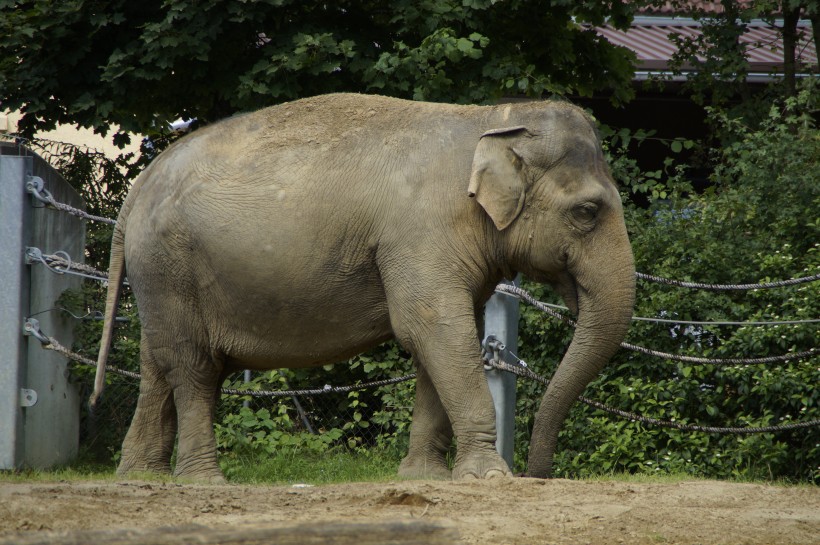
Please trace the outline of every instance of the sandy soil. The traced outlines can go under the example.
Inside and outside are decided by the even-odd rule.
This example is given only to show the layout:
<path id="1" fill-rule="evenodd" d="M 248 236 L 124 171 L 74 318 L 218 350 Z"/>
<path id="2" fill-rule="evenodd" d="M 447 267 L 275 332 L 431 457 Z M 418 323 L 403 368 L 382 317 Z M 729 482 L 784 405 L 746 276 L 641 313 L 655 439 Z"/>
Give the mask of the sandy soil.
<path id="1" fill-rule="evenodd" d="M 462 543 L 523 544 L 547 543 L 564 544 L 649 544 L 668 543 L 701 544 L 820 544 L 820 487 L 789 487 L 704 481 L 661 483 L 590 482 L 517 478 L 505 481 L 467 482 L 405 481 L 312 486 L 210 486 L 138 481 L 108 482 L 16 483 L 0 482 L 0 539 L 13 537 L 18 532 L 112 528 L 144 528 L 196 524 L 214 528 L 235 525 L 291 526 L 300 523 L 403 521 L 423 520 L 444 522 L 456 527 Z"/>

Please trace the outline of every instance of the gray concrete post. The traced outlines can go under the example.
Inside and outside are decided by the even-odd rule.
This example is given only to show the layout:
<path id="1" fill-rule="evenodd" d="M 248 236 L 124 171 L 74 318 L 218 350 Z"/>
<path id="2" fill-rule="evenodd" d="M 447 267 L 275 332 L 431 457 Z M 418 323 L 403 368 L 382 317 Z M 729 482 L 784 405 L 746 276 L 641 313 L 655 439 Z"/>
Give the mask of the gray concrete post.
<path id="1" fill-rule="evenodd" d="M 58 275 L 40 265 L 25 265 L 25 247 L 36 247 L 46 254 L 64 251 L 78 262 L 83 260 L 85 241 L 85 226 L 79 218 L 34 203 L 24 187 L 30 176 L 40 177 L 56 200 L 82 209 L 85 205 L 79 196 L 43 159 L 22 147 L 2 142 L 0 146 L 0 238 L 3 242 L 0 246 L 0 469 L 10 469 L 22 466 L 44 468 L 67 462 L 76 456 L 79 444 L 80 389 L 71 381 L 67 360 L 56 352 L 43 349 L 38 339 L 22 336 L 25 317 L 36 316 L 43 333 L 54 337 L 67 347 L 72 344 L 74 323 L 58 310 L 57 300 L 65 290 L 80 288 L 81 280 L 76 276 Z M 22 388 L 32 391 L 29 396 L 20 394 Z"/>
<path id="2" fill-rule="evenodd" d="M 515 411 L 516 399 L 516 375 L 509 372 L 491 368 L 485 370 L 491 394 L 494 402 L 496 413 L 497 450 L 512 470 L 513 464 Z M 495 293 L 485 305 L 484 341 L 491 335 L 500 341 L 511 351 L 517 352 L 518 326 L 519 313 L 518 300 L 507 295 Z M 508 282 L 517 286 L 519 281 Z"/>
<path id="3" fill-rule="evenodd" d="M 25 242 L 30 236 L 26 229 L 31 212 L 23 181 L 28 169 L 28 161 L 23 157 L 0 155 L 0 320 L 0 470 L 18 468 L 22 462 L 24 447 L 23 409 L 21 405 L 20 392 L 26 380 L 26 367 L 20 363 L 26 360 L 27 343 L 23 334 L 23 322 L 29 307 L 28 292 L 28 276 L 24 260 Z M 0 147 L 0 154 L 7 151 L 8 147 Z"/>

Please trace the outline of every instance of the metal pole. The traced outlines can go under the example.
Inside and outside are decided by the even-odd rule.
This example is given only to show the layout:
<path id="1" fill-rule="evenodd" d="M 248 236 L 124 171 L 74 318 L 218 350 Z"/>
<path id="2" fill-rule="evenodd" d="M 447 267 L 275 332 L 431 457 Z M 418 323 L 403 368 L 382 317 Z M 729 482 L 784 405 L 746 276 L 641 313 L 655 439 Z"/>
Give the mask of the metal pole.
<path id="1" fill-rule="evenodd" d="M 245 371 L 244 369 L 244 381 L 246 384 L 251 382 L 252 378 L 252 375 L 250 370 L 246 369 Z M 247 408 L 250 406 L 250 402 L 247 399 L 243 401 L 243 407 Z"/>
<path id="2" fill-rule="evenodd" d="M 497 450 L 512 470 L 513 464 L 515 410 L 516 400 L 516 376 L 510 372 L 485 368 L 485 372 L 493 399 L 496 413 Z M 517 352 L 519 308 L 517 299 L 500 293 L 495 293 L 485 305 L 484 341 L 491 335 L 503 343 L 511 352 Z M 504 282 L 517 286 L 520 282 L 520 275 L 513 282 Z"/>

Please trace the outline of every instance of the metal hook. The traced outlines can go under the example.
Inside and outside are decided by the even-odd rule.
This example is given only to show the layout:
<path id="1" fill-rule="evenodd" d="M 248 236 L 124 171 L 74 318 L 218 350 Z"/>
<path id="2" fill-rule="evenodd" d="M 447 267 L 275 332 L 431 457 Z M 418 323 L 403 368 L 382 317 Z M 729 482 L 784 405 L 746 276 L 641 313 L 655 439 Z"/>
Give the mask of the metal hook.
<path id="1" fill-rule="evenodd" d="M 70 256 L 67 252 L 63 251 L 57 251 L 52 255 L 62 257 L 67 263 L 61 273 L 59 266 L 53 268 L 58 274 L 62 274 L 67 270 L 71 270 L 72 261 Z"/>
<path id="2" fill-rule="evenodd" d="M 27 192 L 33 196 L 38 200 L 46 204 L 53 204 L 53 197 L 49 191 L 45 188 L 43 179 L 37 176 L 28 176 L 25 187 Z"/>
<path id="3" fill-rule="evenodd" d="M 39 340 L 43 345 L 47 345 L 51 344 L 51 340 L 45 335 L 40 331 L 39 321 L 33 318 L 27 318 L 24 323 L 24 335 L 32 336 Z"/>

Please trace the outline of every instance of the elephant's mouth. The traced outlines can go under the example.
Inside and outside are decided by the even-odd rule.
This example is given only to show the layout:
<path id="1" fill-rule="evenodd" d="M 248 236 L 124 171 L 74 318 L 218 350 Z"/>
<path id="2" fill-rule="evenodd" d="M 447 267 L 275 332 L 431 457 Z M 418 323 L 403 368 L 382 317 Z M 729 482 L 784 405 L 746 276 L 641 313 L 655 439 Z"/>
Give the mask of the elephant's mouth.
<path id="1" fill-rule="evenodd" d="M 562 273 L 560 278 L 557 281 L 551 282 L 552 287 L 559 295 L 570 310 L 577 317 L 579 308 L 578 291 L 578 286 L 574 278 L 573 279 L 569 273 Z"/>

